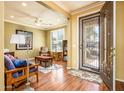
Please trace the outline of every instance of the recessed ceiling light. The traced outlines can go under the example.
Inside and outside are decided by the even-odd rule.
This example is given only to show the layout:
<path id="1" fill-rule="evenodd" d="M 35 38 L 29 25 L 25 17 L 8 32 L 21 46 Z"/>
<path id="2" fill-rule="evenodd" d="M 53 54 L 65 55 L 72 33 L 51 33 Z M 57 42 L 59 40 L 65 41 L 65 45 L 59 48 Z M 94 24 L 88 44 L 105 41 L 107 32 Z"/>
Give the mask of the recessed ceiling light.
<path id="1" fill-rule="evenodd" d="M 27 6 L 27 4 L 23 2 L 22 5 L 23 6 Z"/>
<path id="2" fill-rule="evenodd" d="M 13 19 L 15 17 L 12 15 L 9 17 Z"/>

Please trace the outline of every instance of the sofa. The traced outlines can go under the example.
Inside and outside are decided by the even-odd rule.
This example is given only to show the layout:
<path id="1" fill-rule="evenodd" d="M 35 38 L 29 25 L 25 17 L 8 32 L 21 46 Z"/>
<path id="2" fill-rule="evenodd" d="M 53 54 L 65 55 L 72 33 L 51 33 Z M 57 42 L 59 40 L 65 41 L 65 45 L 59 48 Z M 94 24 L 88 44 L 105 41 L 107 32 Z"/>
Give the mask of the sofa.
<path id="1" fill-rule="evenodd" d="M 4 53 L 4 57 L 5 71 L 5 86 L 6 84 L 5 88 L 8 90 L 12 90 L 16 84 L 22 83 L 24 80 L 27 80 L 27 76 L 32 76 L 36 75 L 36 79 L 38 83 L 38 64 L 29 64 L 28 68 L 27 65 L 27 61 L 22 59 L 15 58 L 14 55 L 12 55 L 8 53 L 6 53 L 5 55 Z"/>

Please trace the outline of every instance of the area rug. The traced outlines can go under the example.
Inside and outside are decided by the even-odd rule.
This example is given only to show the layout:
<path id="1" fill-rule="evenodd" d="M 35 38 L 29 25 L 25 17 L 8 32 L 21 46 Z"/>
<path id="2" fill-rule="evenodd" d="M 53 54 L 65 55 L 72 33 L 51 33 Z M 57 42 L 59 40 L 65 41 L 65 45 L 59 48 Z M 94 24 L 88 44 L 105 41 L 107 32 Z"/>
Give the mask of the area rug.
<path id="1" fill-rule="evenodd" d="M 70 69 L 68 72 L 70 74 L 74 76 L 76 76 L 82 79 L 86 80 L 100 84 L 103 82 L 100 76 L 100 75 L 90 72 L 81 70 Z"/>
<path id="2" fill-rule="evenodd" d="M 54 70 L 58 70 L 58 69 L 62 68 L 62 66 L 57 64 L 53 64 L 52 66 L 48 67 L 44 68 L 46 67 L 39 66 L 39 68 L 38 66 L 39 72 L 45 73 L 48 73 Z"/>

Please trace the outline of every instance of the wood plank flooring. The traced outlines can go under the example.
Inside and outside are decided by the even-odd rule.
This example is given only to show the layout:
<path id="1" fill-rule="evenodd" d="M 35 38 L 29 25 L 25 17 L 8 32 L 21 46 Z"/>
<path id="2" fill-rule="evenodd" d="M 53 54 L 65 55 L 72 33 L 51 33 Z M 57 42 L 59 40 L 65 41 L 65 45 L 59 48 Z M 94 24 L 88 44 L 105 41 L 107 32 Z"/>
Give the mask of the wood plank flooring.
<path id="1" fill-rule="evenodd" d="M 116 81 L 116 91 L 124 91 L 124 82 Z"/>
<path id="2" fill-rule="evenodd" d="M 108 89 L 104 83 L 99 85 L 100 84 L 95 83 L 80 79 L 80 78 L 73 76 L 67 73 L 68 70 L 66 68 L 66 62 L 58 61 L 53 63 L 56 64 L 62 65 L 62 68 L 61 68 L 57 70 L 53 70 L 52 72 L 45 74 L 40 72 L 39 75 L 39 81 L 37 84 L 35 77 L 32 78 L 31 83 L 31 87 L 32 87 L 37 91 L 107 91 Z M 24 90 L 22 89 L 26 86 L 24 85 L 23 85 L 18 88 L 14 90 Z"/>

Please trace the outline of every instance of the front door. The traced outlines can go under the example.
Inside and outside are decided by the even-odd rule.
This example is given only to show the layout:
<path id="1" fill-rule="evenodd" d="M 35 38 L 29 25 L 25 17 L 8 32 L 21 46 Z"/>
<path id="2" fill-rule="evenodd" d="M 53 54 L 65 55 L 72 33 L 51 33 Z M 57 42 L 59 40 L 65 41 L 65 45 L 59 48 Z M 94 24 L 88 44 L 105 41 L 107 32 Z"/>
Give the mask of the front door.
<path id="1" fill-rule="evenodd" d="M 100 33 L 101 31 L 100 38 L 101 36 L 100 41 L 101 46 L 100 50 L 101 48 L 100 52 L 101 50 L 100 55 L 101 55 L 100 60 L 101 60 L 100 63 L 101 61 L 100 70 L 100 74 L 102 78 L 105 83 L 109 88 L 111 90 L 113 90 L 113 55 L 114 57 L 113 52 L 114 52 L 113 41 L 113 2 L 106 2 L 100 12 Z"/>
<path id="2" fill-rule="evenodd" d="M 100 26 L 100 15 L 99 13 L 95 13 L 95 14 L 90 15 L 83 17 L 82 16 L 79 20 L 80 24 L 80 30 L 79 34 L 80 33 L 79 37 L 80 41 L 79 39 L 80 48 L 79 53 L 80 57 L 79 55 L 80 59 L 80 69 L 83 69 L 94 72 L 99 72 L 100 64 L 100 28 L 99 30 Z"/>

